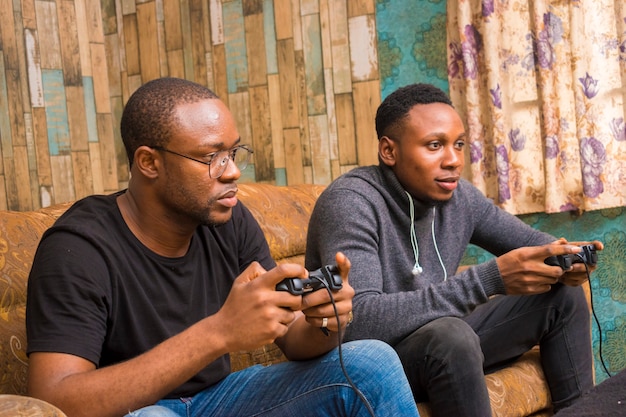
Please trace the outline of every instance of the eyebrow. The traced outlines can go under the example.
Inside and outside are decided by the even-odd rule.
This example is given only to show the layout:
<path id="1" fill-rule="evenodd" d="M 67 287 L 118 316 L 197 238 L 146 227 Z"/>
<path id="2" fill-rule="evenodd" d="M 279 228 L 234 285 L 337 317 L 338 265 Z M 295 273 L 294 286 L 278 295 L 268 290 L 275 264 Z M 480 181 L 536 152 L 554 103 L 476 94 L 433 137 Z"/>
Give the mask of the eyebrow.
<path id="1" fill-rule="evenodd" d="M 227 150 L 227 149 L 223 149 L 224 147 L 224 142 L 222 141 L 220 142 L 215 143 L 211 143 L 204 145 L 205 144 L 200 145 L 200 148 L 209 147 L 217 149 L 217 150 L 209 152 L 206 154 L 210 154 L 222 151 L 223 150 Z M 234 145 L 230 148 L 229 149 L 230 149 L 237 146 L 241 143 L 241 137 L 238 137 L 235 141 Z"/>

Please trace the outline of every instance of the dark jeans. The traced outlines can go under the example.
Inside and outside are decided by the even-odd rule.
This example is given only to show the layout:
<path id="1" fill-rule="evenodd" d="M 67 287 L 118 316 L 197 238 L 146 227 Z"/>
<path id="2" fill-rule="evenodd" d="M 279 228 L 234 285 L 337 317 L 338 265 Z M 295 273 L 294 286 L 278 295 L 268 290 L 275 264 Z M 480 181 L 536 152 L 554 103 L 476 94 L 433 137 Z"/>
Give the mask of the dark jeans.
<path id="1" fill-rule="evenodd" d="M 417 402 L 430 401 L 434 416 L 464 416 L 479 417 L 492 415 L 484 375 L 505 366 L 536 345 L 540 345 L 542 366 L 549 386 L 555 410 L 567 407 L 593 386 L 591 339 L 588 307 L 582 288 L 557 284 L 547 293 L 530 296 L 496 296 L 464 318 L 447 317 L 434 320 L 417 330 L 394 347 L 402 361 Z"/>

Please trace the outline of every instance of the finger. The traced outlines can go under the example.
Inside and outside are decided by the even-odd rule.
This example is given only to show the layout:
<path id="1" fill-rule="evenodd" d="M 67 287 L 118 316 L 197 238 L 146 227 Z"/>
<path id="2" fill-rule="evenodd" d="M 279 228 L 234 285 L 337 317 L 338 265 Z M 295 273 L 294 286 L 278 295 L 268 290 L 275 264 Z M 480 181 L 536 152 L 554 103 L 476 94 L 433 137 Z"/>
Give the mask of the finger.
<path id="1" fill-rule="evenodd" d="M 308 273 L 304 267 L 298 264 L 290 263 L 283 263 L 268 271 L 257 278 L 259 285 L 274 289 L 278 283 L 287 278 L 298 278 L 302 279 L 307 277 Z"/>
<path id="2" fill-rule="evenodd" d="M 254 261 L 236 278 L 235 283 L 244 283 L 252 281 L 262 274 L 267 271 L 256 261 Z"/>
<path id="3" fill-rule="evenodd" d="M 604 248 L 604 246 L 602 242 L 595 240 L 590 243 L 596 247 L 594 248 L 598 251 L 602 251 Z"/>
<path id="4" fill-rule="evenodd" d="M 335 258 L 336 264 L 340 272 L 343 282 L 346 283 L 348 282 L 348 278 L 349 272 L 351 268 L 351 263 L 347 256 L 341 252 L 336 252 Z"/>
<path id="5" fill-rule="evenodd" d="M 534 247 L 538 249 L 537 253 L 542 255 L 551 256 L 555 256 L 562 255 L 579 253 L 581 250 L 580 246 L 571 244 L 549 244 L 545 245 L 536 247 Z"/>

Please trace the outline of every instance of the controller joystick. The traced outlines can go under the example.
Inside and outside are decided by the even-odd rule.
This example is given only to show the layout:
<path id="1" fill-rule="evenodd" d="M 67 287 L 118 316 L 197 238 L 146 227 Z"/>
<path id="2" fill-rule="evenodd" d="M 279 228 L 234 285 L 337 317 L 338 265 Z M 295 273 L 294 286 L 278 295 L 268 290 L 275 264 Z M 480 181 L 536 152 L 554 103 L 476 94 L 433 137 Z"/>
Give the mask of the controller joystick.
<path id="1" fill-rule="evenodd" d="M 334 292 L 342 288 L 342 280 L 337 267 L 335 266 L 328 265 L 309 273 L 309 277 L 304 279 L 298 278 L 287 278 L 278 283 L 275 290 L 289 292 L 294 295 L 302 295 L 302 294 L 315 291 L 319 289 L 328 287 Z"/>
<path id="2" fill-rule="evenodd" d="M 544 262 L 548 265 L 555 266 L 559 266 L 565 270 L 569 269 L 574 263 L 584 263 L 588 266 L 594 266 L 597 262 L 597 253 L 594 244 L 581 246 L 581 252 L 574 254 L 566 254 L 547 257 Z"/>

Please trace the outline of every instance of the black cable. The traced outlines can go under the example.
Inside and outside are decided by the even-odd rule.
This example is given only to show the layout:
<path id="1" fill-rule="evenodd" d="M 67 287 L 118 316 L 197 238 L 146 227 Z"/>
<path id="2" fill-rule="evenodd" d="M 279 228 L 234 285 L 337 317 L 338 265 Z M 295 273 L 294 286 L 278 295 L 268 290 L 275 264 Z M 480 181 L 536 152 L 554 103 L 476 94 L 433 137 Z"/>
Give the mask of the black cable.
<path id="1" fill-rule="evenodd" d="M 334 298 L 332 291 L 329 286 L 327 282 L 319 277 L 314 277 L 324 285 L 330 297 L 331 303 L 333 307 L 334 311 L 335 317 L 339 326 L 337 334 L 338 344 L 338 353 L 340 365 L 343 373 L 346 379 L 353 390 L 361 400 L 367 409 L 370 416 L 375 417 L 375 414 L 371 406 L 368 401 L 363 394 L 354 383 L 348 374 L 343 360 L 342 345 L 343 334 L 340 326 L 340 322 L 339 315 Z"/>
<path id="2" fill-rule="evenodd" d="M 603 339 L 602 329 L 601 325 L 594 308 L 593 301 L 593 294 L 591 282 L 591 278 L 589 270 L 589 267 L 582 256 L 575 254 L 584 262 L 582 262 L 585 266 L 587 276 L 589 284 L 590 304 L 592 315 L 598 328 L 599 335 L 599 339 L 598 354 L 601 364 L 605 372 L 609 378 L 613 376 L 609 371 L 604 361 L 602 350 L 602 337 Z"/>

